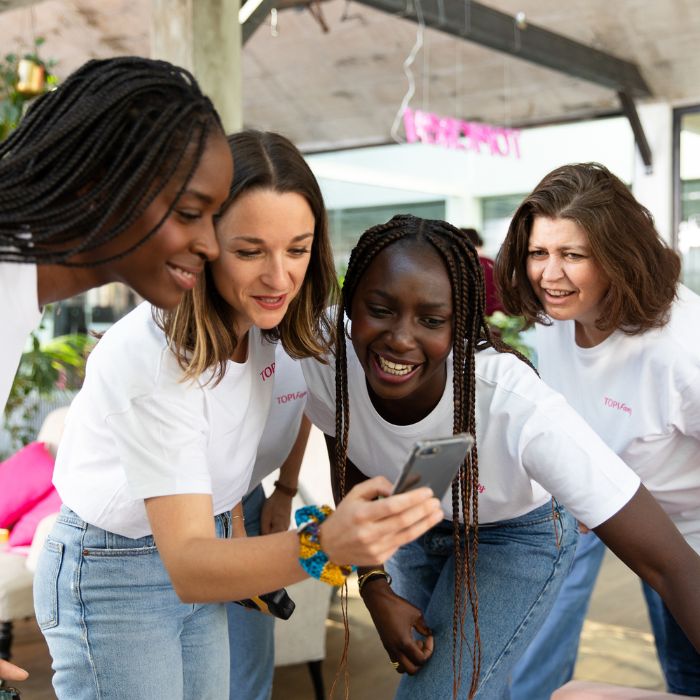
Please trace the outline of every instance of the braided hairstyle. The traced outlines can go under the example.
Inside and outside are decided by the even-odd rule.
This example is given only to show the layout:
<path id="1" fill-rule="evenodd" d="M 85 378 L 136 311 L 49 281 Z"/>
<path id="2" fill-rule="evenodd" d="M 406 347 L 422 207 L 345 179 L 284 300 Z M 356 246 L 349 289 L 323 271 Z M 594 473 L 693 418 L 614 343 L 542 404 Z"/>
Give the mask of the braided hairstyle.
<path id="1" fill-rule="evenodd" d="M 475 353 L 487 347 L 522 356 L 492 336 L 484 314 L 485 293 L 482 268 L 476 250 L 463 232 L 443 221 L 421 219 L 410 215 L 396 215 L 388 222 L 366 230 L 352 251 L 342 290 L 342 307 L 337 315 L 336 358 L 336 435 L 335 474 L 342 498 L 345 494 L 347 453 L 350 421 L 344 312 L 351 319 L 354 295 L 364 275 L 378 254 L 392 244 L 403 242 L 433 247 L 443 262 L 451 283 L 453 310 L 453 353 L 454 433 L 469 432 L 476 436 L 475 407 Z M 463 627 L 468 603 L 474 626 L 473 664 L 469 697 L 473 697 L 477 688 L 480 670 L 481 646 L 478 623 L 478 598 L 475 568 L 478 550 L 478 451 L 476 444 L 462 465 L 452 487 L 455 565 L 453 632 L 453 697 L 456 698 L 461 682 L 461 660 L 464 641 Z M 465 524 L 470 524 L 469 528 L 460 528 L 460 515 Z"/>
<path id="2" fill-rule="evenodd" d="M 89 61 L 71 75 L 58 88 L 34 100 L 20 126 L 0 145 L 0 261 L 63 265 L 79 267 L 99 265 L 124 257 L 151 237 L 167 218 L 197 167 L 211 129 L 223 130 L 215 109 L 190 73 L 167 62 L 136 57 Z M 75 255 L 92 251 L 128 230 L 175 175 L 183 180 L 176 196 L 161 220 L 136 243 L 120 253 L 87 262 L 71 260 Z"/>

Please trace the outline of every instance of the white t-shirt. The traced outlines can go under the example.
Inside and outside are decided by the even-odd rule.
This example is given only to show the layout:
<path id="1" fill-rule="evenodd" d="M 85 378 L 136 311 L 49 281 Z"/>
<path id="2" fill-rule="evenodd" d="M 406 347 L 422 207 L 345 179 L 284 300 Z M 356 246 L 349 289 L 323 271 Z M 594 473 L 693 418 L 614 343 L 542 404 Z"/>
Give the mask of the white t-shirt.
<path id="1" fill-rule="evenodd" d="M 514 356 L 489 349 L 478 353 L 476 360 L 476 423 L 479 471 L 479 522 L 485 524 L 517 517 L 547 502 L 551 493 L 588 527 L 596 527 L 616 513 L 629 501 L 639 487 L 639 478 L 610 451 L 560 395 L 553 391 L 524 363 Z M 351 343 L 347 342 L 347 354 L 350 419 L 348 458 L 367 476 L 383 475 L 393 481 L 397 478 L 416 440 L 451 435 L 453 425 L 452 357 L 448 358 L 448 375 L 443 396 L 431 413 L 418 423 L 402 426 L 390 424 L 377 413 L 369 397 L 364 374 Z M 328 366 L 305 359 L 302 363 L 309 391 L 306 413 L 319 428 L 331 436 L 335 434 L 335 392 L 334 365 Z M 445 517 L 452 519 L 451 492 L 442 501 Z"/>
<path id="2" fill-rule="evenodd" d="M 635 471 L 695 550 L 700 552 L 700 298 L 681 285 L 667 325 L 633 337 L 617 331 L 593 348 L 581 348 L 575 344 L 574 321 L 554 322 L 552 326 L 537 326 L 537 347 L 541 376 L 552 387 L 562 393 L 612 450 Z"/>
<path id="3" fill-rule="evenodd" d="M 274 374 L 274 345 L 264 341 L 256 327 L 250 330 L 246 363 L 229 362 L 224 378 L 217 386 L 205 383 L 211 374 L 183 383 L 181 369 L 164 336 L 152 318 L 151 306 L 145 302 L 108 330 L 88 358 L 85 383 L 70 408 L 56 461 L 54 483 L 64 503 L 88 523 L 134 539 L 152 533 L 143 500 L 150 497 L 180 494 L 212 494 L 214 515 L 230 509 L 245 496 L 270 403 Z"/>
<path id="4" fill-rule="evenodd" d="M 0 263 L 0 326 L 2 330 L 2 339 L 0 343 L 0 404 L 4 410 L 28 335 L 39 324 L 43 311 L 39 308 L 37 284 L 37 269 L 34 264 Z"/>
<path id="5" fill-rule="evenodd" d="M 249 488 L 251 492 L 263 479 L 281 466 L 288 456 L 297 438 L 306 402 L 307 390 L 300 362 L 291 358 L 285 351 L 281 343 L 277 343 L 275 357 L 275 369 L 272 401 L 267 421 L 259 447 Z"/>

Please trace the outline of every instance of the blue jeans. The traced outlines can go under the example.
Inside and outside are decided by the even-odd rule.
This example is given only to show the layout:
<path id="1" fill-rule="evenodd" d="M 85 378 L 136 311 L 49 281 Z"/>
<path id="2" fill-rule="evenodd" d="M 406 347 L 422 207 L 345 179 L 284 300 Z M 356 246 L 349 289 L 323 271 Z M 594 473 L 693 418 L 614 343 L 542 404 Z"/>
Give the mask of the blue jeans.
<path id="1" fill-rule="evenodd" d="M 660 663 L 666 680 L 668 691 L 677 694 L 691 696 L 700 696 L 700 656 L 678 625 L 659 595 L 643 581 L 642 586 L 648 609 L 650 621 L 654 632 L 656 648 Z"/>
<path id="2" fill-rule="evenodd" d="M 228 603 L 227 607 L 230 652 L 231 700 L 267 700 L 271 697 L 274 671 L 274 617 L 254 610 L 246 609 L 234 603 Z M 246 531 L 249 536 L 260 536 L 260 516 L 265 499 L 264 488 L 260 485 L 244 498 L 243 503 Z"/>
<path id="3" fill-rule="evenodd" d="M 225 607 L 221 604 L 184 604 L 177 596 L 151 536 L 133 540 L 87 524 L 64 505 L 41 553 L 34 581 L 34 601 L 37 621 L 47 641 L 53 661 L 53 684 L 58 700 L 122 700 L 126 698 L 147 698 L 151 700 L 229 700 L 228 645 Z M 217 537 L 230 536 L 230 512 L 216 517 Z"/>
<path id="4" fill-rule="evenodd" d="M 507 685 L 510 670 L 535 634 L 553 603 L 573 559 L 578 532 L 575 520 L 561 507 L 548 503 L 520 517 L 480 527 L 476 569 L 479 625 L 481 642 L 481 669 L 476 697 L 480 700 L 499 698 Z M 451 522 L 445 520 L 416 541 L 401 548 L 388 564 L 395 592 L 423 611 L 426 622 L 433 630 L 435 641 L 434 653 L 424 667 L 414 676 L 403 675 L 396 696 L 396 700 L 430 700 L 451 698 L 453 685 L 453 628 L 455 563 Z M 474 631 L 469 610 L 464 623 L 465 642 L 462 657 L 462 680 L 458 696 L 466 699 L 471 681 Z"/>
<path id="5" fill-rule="evenodd" d="M 592 532 L 581 537 L 571 571 L 547 620 L 513 671 L 510 700 L 548 700 L 553 692 L 572 678 L 578 650 L 580 635 L 592 592 L 605 551 L 605 546 Z M 655 638 L 657 653 L 669 692 L 692 696 L 700 696 L 700 657 L 673 618 L 658 594 L 643 581 L 642 585 Z"/>
<path id="6" fill-rule="evenodd" d="M 513 670 L 510 694 L 511 700 L 549 700 L 552 693 L 572 678 L 578 650 L 580 636 L 594 584 L 598 574 L 605 551 L 605 546 L 592 531 L 579 538 L 573 565 L 545 622 Z"/>

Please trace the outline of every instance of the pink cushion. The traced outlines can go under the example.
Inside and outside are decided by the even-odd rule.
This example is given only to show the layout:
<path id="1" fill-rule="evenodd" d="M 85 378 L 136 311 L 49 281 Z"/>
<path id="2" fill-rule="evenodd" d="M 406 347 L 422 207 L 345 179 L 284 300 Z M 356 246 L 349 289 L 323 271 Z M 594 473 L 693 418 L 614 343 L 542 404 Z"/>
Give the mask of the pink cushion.
<path id="1" fill-rule="evenodd" d="M 43 442 L 35 442 L 29 444 L 0 464 L 0 528 L 8 528 L 15 524 L 21 516 L 32 508 L 52 489 L 52 478 L 54 459 Z"/>
<path id="2" fill-rule="evenodd" d="M 9 545 L 12 547 L 32 544 L 31 543 L 37 527 L 40 521 L 45 517 L 59 511 L 62 504 L 61 500 L 55 488 L 52 488 L 47 495 L 19 519 L 12 529 L 9 538 Z"/>

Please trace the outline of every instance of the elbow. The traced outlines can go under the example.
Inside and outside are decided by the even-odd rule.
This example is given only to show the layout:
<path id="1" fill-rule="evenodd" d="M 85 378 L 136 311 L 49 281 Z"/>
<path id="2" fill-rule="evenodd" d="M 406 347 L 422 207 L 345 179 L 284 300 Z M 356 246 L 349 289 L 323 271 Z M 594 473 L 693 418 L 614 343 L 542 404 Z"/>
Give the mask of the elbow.
<path id="1" fill-rule="evenodd" d="M 182 603 L 189 604 L 204 602 L 201 598 L 201 591 L 198 590 L 197 581 L 186 565 L 180 566 L 175 562 L 170 562 L 170 565 L 166 567 L 171 584 L 175 593 Z"/>
<path id="2" fill-rule="evenodd" d="M 176 594 L 182 603 L 187 604 L 193 604 L 203 602 L 197 595 L 195 588 L 192 583 L 184 580 L 179 580 L 175 577 L 171 577 L 171 583 Z"/>

